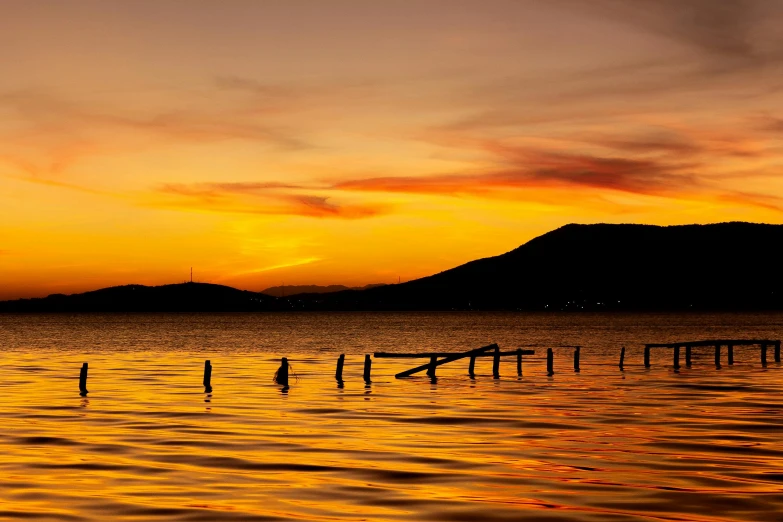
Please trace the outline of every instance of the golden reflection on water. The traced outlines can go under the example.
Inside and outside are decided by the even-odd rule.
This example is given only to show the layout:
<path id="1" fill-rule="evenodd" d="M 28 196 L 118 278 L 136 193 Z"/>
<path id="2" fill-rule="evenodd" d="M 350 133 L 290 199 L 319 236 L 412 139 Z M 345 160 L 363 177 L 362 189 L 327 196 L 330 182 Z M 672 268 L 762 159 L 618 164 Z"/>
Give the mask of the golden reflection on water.
<path id="1" fill-rule="evenodd" d="M 343 389 L 333 380 L 336 354 L 291 349 L 287 354 L 298 377 L 286 394 L 271 381 L 280 359 L 265 351 L 121 350 L 35 349 L 16 346 L 4 353 L 0 409 L 0 518 L 47 520 L 490 520 L 776 520 L 783 511 L 782 368 L 773 362 L 761 369 L 753 352 L 737 350 L 737 365 L 716 370 L 708 353 L 695 355 L 693 368 L 675 373 L 664 355 L 648 371 L 639 366 L 641 351 L 629 352 L 626 372 L 618 371 L 613 350 L 583 349 L 581 374 L 574 374 L 564 352 L 557 355 L 555 376 L 547 377 L 539 357 L 525 364 L 525 376 L 517 379 L 514 361 L 503 362 L 500 381 L 491 379 L 491 359 L 479 360 L 476 380 L 468 379 L 466 360 L 439 368 L 437 383 L 423 377 L 399 381 L 392 376 L 409 365 L 399 360 L 374 360 L 372 385 L 362 382 L 362 353 L 347 355 Z M 78 397 L 79 367 L 89 361 L 88 397 Z M 203 361 L 213 361 L 212 394 L 201 386 Z"/>

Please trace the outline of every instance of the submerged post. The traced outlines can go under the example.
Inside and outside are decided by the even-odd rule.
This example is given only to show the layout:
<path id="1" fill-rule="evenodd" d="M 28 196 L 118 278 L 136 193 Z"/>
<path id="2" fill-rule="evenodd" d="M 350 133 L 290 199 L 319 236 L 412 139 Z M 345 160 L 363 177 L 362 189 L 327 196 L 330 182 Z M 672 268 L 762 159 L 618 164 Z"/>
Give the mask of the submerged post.
<path id="1" fill-rule="evenodd" d="M 716 368 L 720 368 L 721 366 L 721 345 L 717 344 L 715 346 L 715 364 Z"/>
<path id="2" fill-rule="evenodd" d="M 518 376 L 522 376 L 522 349 L 518 347 L 517 352 L 517 374 Z"/>
<path id="3" fill-rule="evenodd" d="M 650 348 L 649 346 L 645 346 L 644 355 L 644 365 L 646 368 L 650 368 Z"/>
<path id="4" fill-rule="evenodd" d="M 337 363 L 335 377 L 338 382 L 343 382 L 343 380 L 342 375 L 344 366 L 345 356 L 344 354 L 340 354 Z"/>
<path id="5" fill-rule="evenodd" d="M 728 344 L 727 349 L 727 355 L 728 365 L 733 365 L 734 363 L 734 345 L 732 344 Z"/>
<path id="6" fill-rule="evenodd" d="M 372 363 L 370 355 L 366 353 L 365 359 L 363 376 L 364 380 L 367 384 L 371 384 L 371 369 Z"/>
<path id="7" fill-rule="evenodd" d="M 685 354 L 686 360 L 686 366 L 689 367 L 691 366 L 691 352 L 692 348 L 691 345 L 686 345 L 686 356 Z"/>
<path id="8" fill-rule="evenodd" d="M 476 357 L 471 355 L 469 365 L 469 377 L 474 379 L 475 375 L 475 365 Z"/>
<path id="9" fill-rule="evenodd" d="M 774 344 L 774 358 L 775 362 L 780 363 L 781 361 L 781 341 L 776 341 Z"/>
<path id="10" fill-rule="evenodd" d="M 500 359 L 500 351 L 499 346 L 496 345 L 494 350 L 493 363 L 493 379 L 499 379 L 500 375 L 499 373 Z"/>
<path id="11" fill-rule="evenodd" d="M 212 392 L 211 381 L 212 368 L 210 360 L 206 360 L 204 366 L 203 384 L 206 392 Z"/>
<path id="12" fill-rule="evenodd" d="M 288 387 L 289 383 L 289 375 L 288 371 L 289 367 L 287 358 L 283 357 L 281 360 L 281 366 L 277 371 L 275 375 L 275 382 L 280 385 Z"/>
<path id="13" fill-rule="evenodd" d="M 619 368 L 622 372 L 624 369 L 624 362 L 625 352 L 625 348 L 624 345 L 621 349 L 619 365 Z"/>
<path id="14" fill-rule="evenodd" d="M 680 369 L 680 347 L 679 345 L 674 347 L 673 358 L 673 367 L 676 371 Z"/>
<path id="15" fill-rule="evenodd" d="M 766 366 L 767 364 L 767 345 L 766 343 L 762 343 L 760 353 L 761 351 L 761 362 L 762 366 Z"/>
<path id="16" fill-rule="evenodd" d="M 580 348 L 578 345 L 576 348 L 575 346 L 574 357 L 574 371 L 579 373 L 580 369 Z"/>
<path id="17" fill-rule="evenodd" d="M 554 374 L 553 365 L 553 352 L 552 348 L 548 348 L 547 351 L 547 372 L 550 377 Z"/>
<path id="18" fill-rule="evenodd" d="M 437 360 L 437 356 L 432 356 L 430 359 L 430 365 L 426 373 L 431 378 L 435 378 L 436 376 Z"/>
<path id="19" fill-rule="evenodd" d="M 86 385 L 88 373 L 88 363 L 84 362 L 82 366 L 80 371 L 79 384 L 80 396 L 86 396 L 88 392 Z"/>

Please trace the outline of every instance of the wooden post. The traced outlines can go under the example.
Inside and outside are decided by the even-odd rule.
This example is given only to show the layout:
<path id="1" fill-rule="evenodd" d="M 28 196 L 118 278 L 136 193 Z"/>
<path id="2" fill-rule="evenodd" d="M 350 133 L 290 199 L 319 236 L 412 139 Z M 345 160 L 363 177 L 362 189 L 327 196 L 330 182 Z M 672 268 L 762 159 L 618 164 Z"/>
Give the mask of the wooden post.
<path id="1" fill-rule="evenodd" d="M 674 347 L 673 360 L 673 367 L 676 371 L 680 369 L 680 346 L 676 346 Z"/>
<path id="2" fill-rule="evenodd" d="M 645 346 L 644 355 L 644 364 L 646 368 L 650 368 L 650 348 L 649 346 Z"/>
<path id="3" fill-rule="evenodd" d="M 554 374 L 553 365 L 553 352 L 552 348 L 548 348 L 547 351 L 547 372 L 550 377 Z"/>
<path id="4" fill-rule="evenodd" d="M 762 366 L 766 366 L 767 364 L 767 345 L 766 343 L 762 343 L 760 353 L 761 351 L 761 362 Z"/>
<path id="5" fill-rule="evenodd" d="M 734 362 L 734 345 L 732 344 L 728 344 L 727 348 L 728 354 L 727 353 L 728 360 L 728 364 L 733 366 Z"/>
<path id="6" fill-rule="evenodd" d="M 475 355 L 470 357 L 469 368 L 469 377 L 474 379 L 475 375 L 475 363 L 476 359 Z"/>
<path id="7" fill-rule="evenodd" d="M 579 373 L 580 369 L 580 348 L 578 345 L 576 348 L 575 346 L 574 357 L 574 371 Z"/>
<path id="8" fill-rule="evenodd" d="M 363 376 L 364 380 L 367 384 L 371 384 L 371 369 L 372 363 L 370 355 L 366 353 L 365 359 Z"/>
<path id="9" fill-rule="evenodd" d="M 287 387 L 289 384 L 289 378 L 288 369 L 289 367 L 287 358 L 283 357 L 281 360 L 281 365 L 276 374 L 275 380 L 277 384 Z"/>
<path id="10" fill-rule="evenodd" d="M 522 376 L 522 349 L 518 347 L 517 352 L 517 374 L 518 376 Z"/>
<path id="11" fill-rule="evenodd" d="M 622 372 L 624 369 L 624 361 L 625 353 L 625 349 L 624 345 L 621 349 L 620 359 L 619 364 L 619 368 Z"/>
<path id="12" fill-rule="evenodd" d="M 721 349 L 720 351 L 721 346 L 717 343 L 715 346 L 715 364 L 716 368 L 720 368 L 721 366 Z"/>
<path id="13" fill-rule="evenodd" d="M 211 381 L 212 368 L 210 360 L 206 360 L 204 366 L 203 384 L 206 392 L 212 392 Z"/>
<path id="14" fill-rule="evenodd" d="M 494 350 L 493 365 L 493 379 L 500 379 L 499 369 L 500 363 L 500 351 L 499 346 L 496 345 Z"/>
<path id="15" fill-rule="evenodd" d="M 343 380 L 342 375 L 344 366 L 345 356 L 344 354 L 340 354 L 337 363 L 335 377 L 337 382 L 343 382 Z"/>
<path id="16" fill-rule="evenodd" d="M 80 371 L 79 384 L 80 395 L 85 397 L 88 393 L 86 386 L 88 372 L 88 363 L 84 362 Z"/>
<path id="17" fill-rule="evenodd" d="M 685 354 L 686 360 L 686 366 L 689 367 L 691 366 L 691 354 L 692 348 L 690 345 L 686 345 L 686 356 Z"/>
<path id="18" fill-rule="evenodd" d="M 432 356 L 430 359 L 430 366 L 427 371 L 427 375 L 431 378 L 436 378 L 437 358 L 436 356 Z"/>
<path id="19" fill-rule="evenodd" d="M 781 361 L 781 341 L 776 341 L 774 344 L 774 358 L 775 362 L 780 363 Z"/>

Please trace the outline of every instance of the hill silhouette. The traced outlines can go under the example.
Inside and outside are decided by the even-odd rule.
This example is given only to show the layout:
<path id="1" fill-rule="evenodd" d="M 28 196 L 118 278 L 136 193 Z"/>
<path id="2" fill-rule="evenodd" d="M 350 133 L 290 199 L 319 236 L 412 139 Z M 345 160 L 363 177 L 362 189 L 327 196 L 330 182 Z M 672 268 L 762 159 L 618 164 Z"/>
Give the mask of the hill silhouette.
<path id="1" fill-rule="evenodd" d="M 278 306 L 275 298 L 259 293 L 240 290 L 226 286 L 201 283 L 183 283 L 159 286 L 129 285 L 112 287 L 84 293 L 71 295 L 54 294 L 44 298 L 0 302 L 0 311 L 27 312 L 152 312 L 253 311 L 274 309 Z"/>
<path id="2" fill-rule="evenodd" d="M 192 283 L 154 287 L 135 285 L 116 287 L 69 296 L 55 295 L 40 299 L 27 299 L 0 303 L 0 311 L 183 311 L 350 310 L 728 310 L 783 309 L 783 275 L 779 259 L 783 245 L 783 226 L 734 222 L 706 225 L 661 226 L 643 225 L 567 225 L 536 238 L 505 254 L 474 261 L 431 276 L 401 284 L 329 293 L 306 293 L 283 298 L 216 285 Z"/>
<path id="3" fill-rule="evenodd" d="M 330 293 L 348 290 L 362 290 L 382 286 L 385 284 L 370 284 L 360 287 L 349 287 L 342 285 L 330 285 L 326 286 L 316 285 L 295 285 L 275 286 L 262 290 L 261 293 L 272 296 L 277 297 L 295 296 L 301 294 L 317 294 Z"/>

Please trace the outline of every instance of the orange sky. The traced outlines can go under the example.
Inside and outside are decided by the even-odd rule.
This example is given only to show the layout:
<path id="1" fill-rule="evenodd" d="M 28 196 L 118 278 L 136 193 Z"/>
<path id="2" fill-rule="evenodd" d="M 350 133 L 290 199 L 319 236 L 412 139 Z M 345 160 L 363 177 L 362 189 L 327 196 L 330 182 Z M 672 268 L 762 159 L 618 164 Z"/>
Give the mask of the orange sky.
<path id="1" fill-rule="evenodd" d="M 83 0 L 78 2 L 3 0 L 0 13 L 0 298 L 29 297 L 130 283 L 157 284 L 183 281 L 193 265 L 196 279 L 256 290 L 279 284 L 365 284 L 418 278 L 476 258 L 503 253 L 546 231 L 569 222 L 635 222 L 667 224 L 737 220 L 783 222 L 782 142 L 783 132 L 783 2 L 776 0 L 516 0 L 444 1 L 278 0 L 261 1 Z"/>

